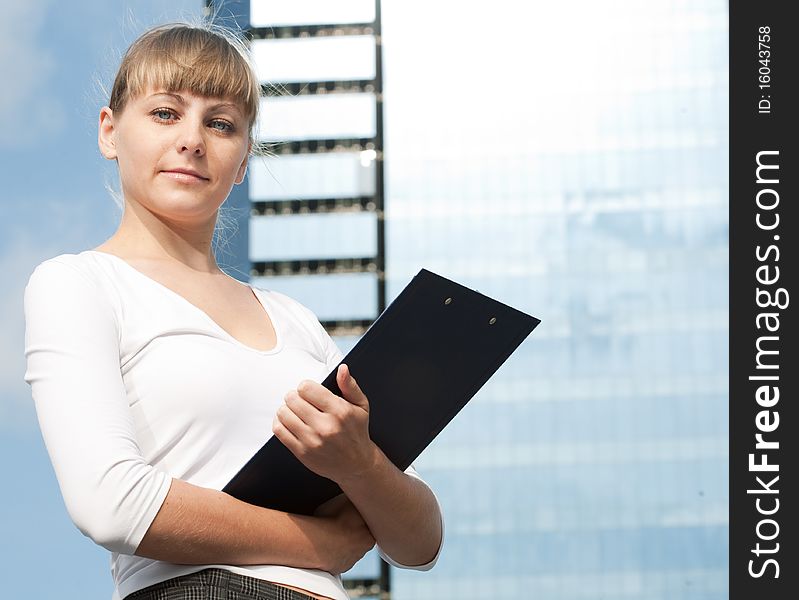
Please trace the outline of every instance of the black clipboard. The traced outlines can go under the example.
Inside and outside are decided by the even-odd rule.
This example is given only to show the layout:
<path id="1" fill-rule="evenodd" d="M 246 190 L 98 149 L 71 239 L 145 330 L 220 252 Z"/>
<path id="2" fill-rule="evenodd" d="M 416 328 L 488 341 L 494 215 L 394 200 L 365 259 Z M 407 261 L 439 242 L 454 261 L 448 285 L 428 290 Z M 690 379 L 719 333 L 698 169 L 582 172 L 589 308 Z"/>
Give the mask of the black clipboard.
<path id="1" fill-rule="evenodd" d="M 422 268 L 418 273 L 371 326 L 341 362 L 346 363 L 370 402 L 369 436 L 400 470 L 405 470 L 468 402 L 539 323 L 538 319 Z M 222 490 L 248 503 L 288 512 L 310 515 L 323 503 L 342 492 L 337 484 L 308 470 L 277 438 L 272 436 Z M 341 395 L 336 382 L 336 367 L 321 384 L 337 395 Z"/>

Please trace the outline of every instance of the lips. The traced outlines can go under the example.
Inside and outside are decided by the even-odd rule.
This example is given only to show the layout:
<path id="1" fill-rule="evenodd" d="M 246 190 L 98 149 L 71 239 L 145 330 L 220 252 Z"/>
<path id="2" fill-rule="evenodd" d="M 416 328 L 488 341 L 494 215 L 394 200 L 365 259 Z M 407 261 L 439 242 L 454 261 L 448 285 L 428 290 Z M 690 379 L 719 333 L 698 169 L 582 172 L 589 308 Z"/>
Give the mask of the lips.
<path id="1" fill-rule="evenodd" d="M 171 169 L 162 170 L 162 173 L 175 179 L 187 181 L 208 181 L 209 178 L 192 169 L 184 168 L 173 168 Z"/>

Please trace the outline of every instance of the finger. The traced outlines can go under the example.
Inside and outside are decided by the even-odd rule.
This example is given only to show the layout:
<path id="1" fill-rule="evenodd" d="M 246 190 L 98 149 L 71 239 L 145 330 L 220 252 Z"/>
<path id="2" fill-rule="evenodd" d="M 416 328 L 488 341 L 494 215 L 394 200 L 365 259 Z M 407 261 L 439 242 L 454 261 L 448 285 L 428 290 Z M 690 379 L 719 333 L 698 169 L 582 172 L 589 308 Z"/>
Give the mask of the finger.
<path id="1" fill-rule="evenodd" d="M 321 412 L 326 413 L 334 413 L 339 406 L 340 401 L 337 396 L 318 383 L 310 380 L 303 380 L 297 387 L 297 391 L 300 397 L 305 400 Z"/>
<path id="2" fill-rule="evenodd" d="M 342 363 L 339 367 L 337 373 L 337 382 L 344 398 L 349 402 L 364 409 L 368 412 L 369 408 L 369 403 L 367 397 L 360 388 L 357 382 L 350 372 L 348 365 Z"/>
<path id="3" fill-rule="evenodd" d="M 323 415 L 323 413 L 299 394 L 296 390 L 291 390 L 284 398 L 285 405 L 308 426 L 315 429 L 319 425 L 320 419 Z"/>
<path id="4" fill-rule="evenodd" d="M 283 424 L 276 414 L 273 420 L 272 429 L 273 433 L 284 446 L 296 456 L 301 451 L 302 447 L 301 443 L 297 439 Z"/>
<path id="5" fill-rule="evenodd" d="M 288 406 L 284 404 L 279 407 L 276 413 L 276 417 L 285 429 L 300 443 L 306 445 L 317 437 L 315 431 L 301 420 Z"/>

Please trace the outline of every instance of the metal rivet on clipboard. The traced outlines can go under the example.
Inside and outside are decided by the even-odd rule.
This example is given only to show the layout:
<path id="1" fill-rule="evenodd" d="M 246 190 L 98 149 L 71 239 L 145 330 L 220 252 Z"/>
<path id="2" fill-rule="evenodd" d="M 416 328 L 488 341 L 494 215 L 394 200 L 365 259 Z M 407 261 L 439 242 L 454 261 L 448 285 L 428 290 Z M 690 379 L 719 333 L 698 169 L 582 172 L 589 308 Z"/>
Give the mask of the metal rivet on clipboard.
<path id="1" fill-rule="evenodd" d="M 489 321 L 489 325 L 492 325 L 496 323 L 497 319 L 494 317 L 492 317 Z"/>
<path id="2" fill-rule="evenodd" d="M 453 298 L 449 297 L 445 299 L 444 303 L 445 305 L 449 305 L 452 301 L 452 299 Z"/>

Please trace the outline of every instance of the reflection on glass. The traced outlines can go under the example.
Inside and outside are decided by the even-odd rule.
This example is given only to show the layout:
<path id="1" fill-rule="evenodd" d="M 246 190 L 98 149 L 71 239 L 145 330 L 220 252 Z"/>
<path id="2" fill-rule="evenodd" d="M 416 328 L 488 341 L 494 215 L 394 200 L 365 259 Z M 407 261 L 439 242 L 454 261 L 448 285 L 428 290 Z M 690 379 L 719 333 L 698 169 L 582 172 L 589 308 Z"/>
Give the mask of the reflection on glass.
<path id="1" fill-rule="evenodd" d="M 362 258 L 373 257 L 376 253 L 376 214 L 367 212 L 350 213 L 270 216 L 264 217 L 254 217 L 250 219 L 250 259 L 256 261 L 297 260 L 327 258 Z"/>
<path id="2" fill-rule="evenodd" d="M 500 0 L 487 11 L 464 12 L 462 3 L 443 0 L 430 5 L 423 18 L 402 3 L 384 3 L 388 297 L 394 298 L 421 266 L 454 279 L 543 319 L 540 326 L 415 463 L 443 506 L 447 535 L 442 559 L 431 573 L 392 570 L 392 597 L 401 600 L 544 598 L 551 600 L 722 600 L 728 598 L 727 297 L 727 4 L 720 0 L 593 3 L 574 0 L 529 6 Z M 299 195 L 329 184 L 338 191 L 366 189 L 356 154 L 349 162 L 277 163 L 279 185 L 271 185 L 267 171 L 252 173 L 253 196 L 275 194 L 282 184 Z M 325 316 L 367 310 L 368 285 L 358 289 L 358 299 L 308 287 L 303 297 Z"/>
<path id="3" fill-rule="evenodd" d="M 368 319 L 373 317 L 377 310 L 376 294 L 377 286 L 376 275 L 369 273 L 350 273 L 303 276 L 279 276 L 264 278 L 253 278 L 252 282 L 257 286 L 283 293 L 297 300 L 312 310 L 320 320 L 351 319 Z M 344 353 L 357 341 L 342 337 L 337 339 L 340 348 Z"/>
<path id="4" fill-rule="evenodd" d="M 253 27 L 288 25 L 323 24 L 358 23 L 372 22 L 374 17 L 375 0 L 337 0 L 333 2 L 326 0 L 294 0 L 283 2 L 270 2 L 266 0 L 250 0 L 250 21 Z"/>
<path id="5" fill-rule="evenodd" d="M 260 80 L 266 82 L 295 82 L 364 79 L 373 79 L 375 74 L 375 56 L 374 37 L 367 35 L 265 40 L 253 41 L 252 50 Z"/>
<path id="6" fill-rule="evenodd" d="M 319 198 L 342 198 L 373 195 L 375 189 L 374 162 L 365 160 L 361 152 L 336 152 L 298 155 L 281 155 L 273 157 L 255 157 L 250 160 L 249 173 L 250 197 L 254 200 L 285 200 Z"/>
<path id="7" fill-rule="evenodd" d="M 375 94 L 355 93 L 337 93 L 335 94 L 299 96 L 291 97 L 270 97 L 262 101 L 258 129 L 260 139 L 267 141 L 279 141 L 317 139 L 330 139 L 375 137 Z"/>

